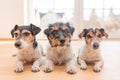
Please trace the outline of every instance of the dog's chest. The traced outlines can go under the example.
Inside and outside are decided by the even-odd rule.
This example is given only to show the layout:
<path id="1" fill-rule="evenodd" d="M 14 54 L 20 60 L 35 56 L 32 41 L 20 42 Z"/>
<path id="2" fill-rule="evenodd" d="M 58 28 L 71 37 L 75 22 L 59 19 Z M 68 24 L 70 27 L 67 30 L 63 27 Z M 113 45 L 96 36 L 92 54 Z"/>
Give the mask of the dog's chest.
<path id="1" fill-rule="evenodd" d="M 31 62 L 35 61 L 38 57 L 39 59 L 39 55 L 35 52 L 35 50 L 31 48 L 30 49 L 26 49 L 22 50 L 18 56 L 19 56 L 19 58 L 27 62 Z"/>
<path id="2" fill-rule="evenodd" d="M 83 52 L 82 57 L 84 60 L 88 62 L 92 62 L 97 61 L 101 59 L 100 50 L 99 49 L 97 50 L 92 49 L 88 48 L 85 48 Z"/>
<path id="3" fill-rule="evenodd" d="M 58 49 L 56 48 L 52 49 L 50 49 L 49 54 L 50 59 L 56 64 L 62 64 L 66 62 L 70 57 L 69 56 L 68 50 L 63 48 L 64 49 L 60 48 Z"/>

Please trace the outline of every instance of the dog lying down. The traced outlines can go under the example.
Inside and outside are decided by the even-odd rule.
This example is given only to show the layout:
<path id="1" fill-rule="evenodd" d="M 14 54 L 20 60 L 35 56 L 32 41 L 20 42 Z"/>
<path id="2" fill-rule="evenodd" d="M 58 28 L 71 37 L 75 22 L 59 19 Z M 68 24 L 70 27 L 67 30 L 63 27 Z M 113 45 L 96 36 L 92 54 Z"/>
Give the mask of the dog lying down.
<path id="1" fill-rule="evenodd" d="M 12 38 L 13 37 L 15 37 L 15 46 L 18 50 L 19 51 L 15 54 L 13 55 L 17 57 L 16 67 L 15 72 L 23 72 L 24 66 L 23 67 L 24 63 L 29 63 L 33 62 L 32 70 L 33 72 L 37 72 L 41 69 L 39 67 L 41 64 L 43 56 L 42 53 L 43 55 L 42 47 L 39 45 L 38 44 L 35 38 L 35 37 L 41 30 L 40 28 L 35 26 L 36 25 L 31 24 L 26 26 L 21 26 L 15 25 L 15 26 L 11 31 Z"/>
<path id="2" fill-rule="evenodd" d="M 94 66 L 93 70 L 96 72 L 100 72 L 101 68 L 100 68 L 103 64 L 104 62 L 100 52 L 100 43 L 102 39 L 103 36 L 104 38 L 104 35 L 107 39 L 108 35 L 103 28 L 97 29 L 99 28 L 92 29 L 94 28 L 90 28 L 88 29 L 84 29 L 79 35 L 80 38 L 84 37 L 85 38 L 85 42 L 86 42 L 84 46 L 85 47 L 81 47 L 83 48 L 79 50 L 78 56 L 77 60 L 80 65 L 80 69 L 85 70 L 87 69 L 87 63 L 94 64 Z"/>
<path id="3" fill-rule="evenodd" d="M 49 40 L 50 46 L 48 46 L 47 51 L 47 55 L 46 55 L 47 57 L 43 66 L 44 73 L 45 72 L 50 72 L 54 70 L 54 65 L 55 65 L 59 64 L 57 65 L 65 64 L 66 66 L 66 72 L 72 74 L 76 73 L 77 69 L 77 63 L 75 55 L 74 55 L 70 45 L 71 39 L 72 36 L 74 31 L 74 27 L 73 27 L 68 23 L 63 23 L 60 22 L 56 23 L 50 24 L 48 28 L 44 30 L 44 32 L 48 39 Z"/>

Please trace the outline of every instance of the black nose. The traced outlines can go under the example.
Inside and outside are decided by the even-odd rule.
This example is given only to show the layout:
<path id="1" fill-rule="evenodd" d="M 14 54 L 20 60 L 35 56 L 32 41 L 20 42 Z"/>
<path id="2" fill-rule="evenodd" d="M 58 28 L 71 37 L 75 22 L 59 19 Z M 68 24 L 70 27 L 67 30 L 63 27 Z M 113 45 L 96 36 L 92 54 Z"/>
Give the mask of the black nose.
<path id="1" fill-rule="evenodd" d="M 20 42 L 16 42 L 15 45 L 16 47 L 20 47 L 21 43 L 20 45 Z"/>
<path id="2" fill-rule="evenodd" d="M 66 41 L 64 40 L 60 40 L 61 43 L 64 43 Z"/>
<path id="3" fill-rule="evenodd" d="M 100 46 L 99 45 L 98 43 L 94 43 L 93 46 L 94 49 L 96 49 Z"/>

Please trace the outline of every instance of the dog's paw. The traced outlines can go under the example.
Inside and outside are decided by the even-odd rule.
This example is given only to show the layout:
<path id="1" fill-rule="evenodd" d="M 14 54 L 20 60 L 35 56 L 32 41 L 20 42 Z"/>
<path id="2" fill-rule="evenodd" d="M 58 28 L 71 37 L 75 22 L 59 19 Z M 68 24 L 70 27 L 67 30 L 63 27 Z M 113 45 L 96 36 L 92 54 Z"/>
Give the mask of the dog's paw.
<path id="1" fill-rule="evenodd" d="M 93 71 L 96 72 L 100 72 L 101 70 L 101 68 L 97 66 L 94 66 Z"/>
<path id="2" fill-rule="evenodd" d="M 77 71 L 76 70 L 71 68 L 71 69 L 66 70 L 67 73 L 71 74 L 75 74 Z"/>
<path id="3" fill-rule="evenodd" d="M 55 66 L 44 66 L 43 69 L 44 72 L 48 73 L 53 71 L 54 67 Z"/>
<path id="4" fill-rule="evenodd" d="M 70 66 L 72 67 L 68 66 L 66 69 L 66 72 L 70 74 L 75 74 L 77 71 L 77 67 L 75 66 Z"/>
<path id="5" fill-rule="evenodd" d="M 40 68 L 35 66 L 32 67 L 32 72 L 39 72 L 40 70 Z"/>
<path id="6" fill-rule="evenodd" d="M 23 69 L 23 67 L 19 67 L 14 70 L 14 71 L 18 73 L 23 72 L 24 67 Z"/>
<path id="7" fill-rule="evenodd" d="M 45 67 L 47 68 L 44 68 L 44 72 L 48 73 L 53 71 L 53 69 L 49 67 Z"/>
<path id="8" fill-rule="evenodd" d="M 81 65 L 80 68 L 82 70 L 87 70 L 87 65 L 85 64 L 83 65 Z"/>

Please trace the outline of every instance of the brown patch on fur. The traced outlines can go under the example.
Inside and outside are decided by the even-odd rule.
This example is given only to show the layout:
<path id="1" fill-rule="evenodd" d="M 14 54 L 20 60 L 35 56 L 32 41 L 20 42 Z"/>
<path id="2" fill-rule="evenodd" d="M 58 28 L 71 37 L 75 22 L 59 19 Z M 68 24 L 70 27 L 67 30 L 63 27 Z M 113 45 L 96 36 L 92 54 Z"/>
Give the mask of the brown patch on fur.
<path id="1" fill-rule="evenodd" d="M 101 42 L 103 36 L 105 36 L 107 39 L 108 35 L 104 30 L 105 29 L 99 28 L 101 29 L 97 28 L 93 29 L 94 28 L 90 28 L 88 29 L 84 29 L 79 35 L 80 38 L 85 37 L 85 40 L 87 44 L 92 44 L 90 43 L 94 40 L 98 40 L 96 41 Z"/>
<path id="2" fill-rule="evenodd" d="M 52 34 L 49 36 L 50 44 L 53 46 L 55 46 L 60 44 L 59 40 L 54 38 Z"/>
<path id="3" fill-rule="evenodd" d="M 87 34 L 87 36 L 85 38 L 87 44 L 91 44 L 92 41 L 95 37 L 94 33 L 91 31 L 90 30 Z M 87 37 L 88 35 L 92 37 L 91 38 Z"/>
<path id="4" fill-rule="evenodd" d="M 22 31 L 21 34 L 22 32 L 22 37 L 25 41 L 30 42 L 30 43 L 34 41 L 34 37 L 31 33 L 31 32 L 25 29 L 25 30 Z M 24 36 L 23 34 L 27 32 L 31 34 L 28 36 Z"/>
<path id="5" fill-rule="evenodd" d="M 14 33 L 15 39 L 17 39 L 20 35 L 20 30 L 16 30 Z"/>
<path id="6" fill-rule="evenodd" d="M 64 26 L 63 25 L 62 30 L 65 30 L 69 28 L 65 26 Z"/>
<path id="7" fill-rule="evenodd" d="M 71 37 L 66 37 L 65 45 L 66 43 L 66 46 L 69 42 L 70 44 Z"/>
<path id="8" fill-rule="evenodd" d="M 59 27 L 55 25 L 56 26 L 51 27 L 52 30 L 58 30 L 59 28 Z"/>

